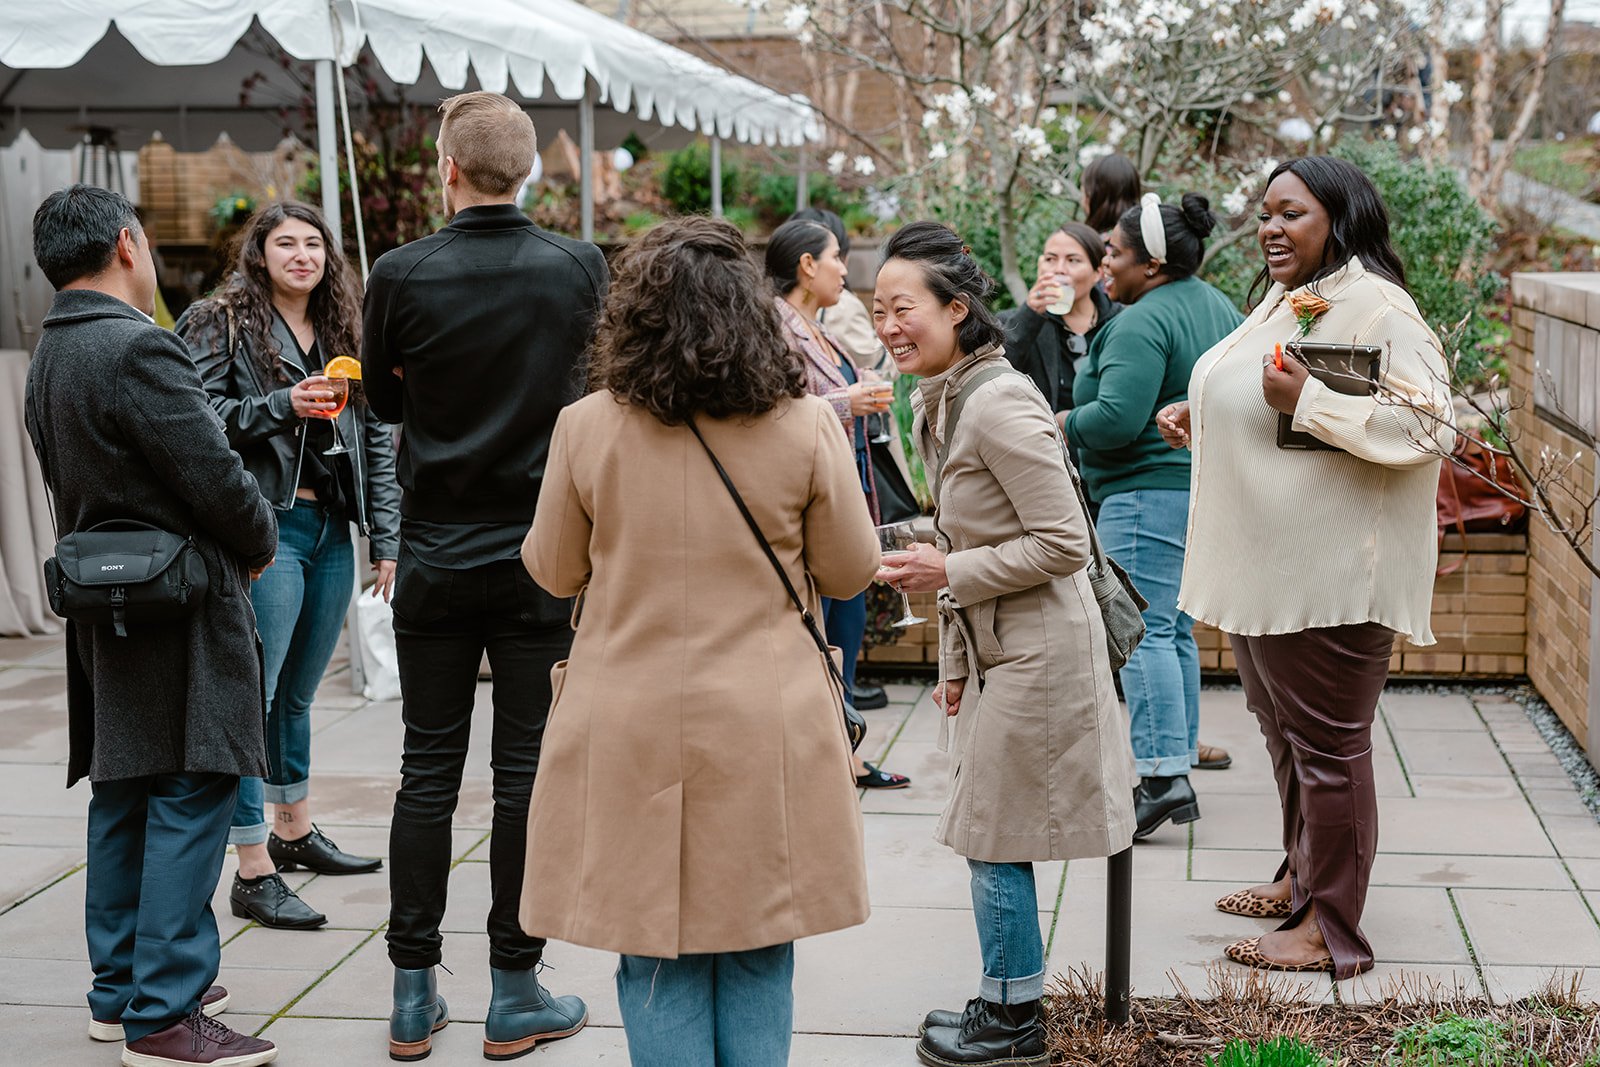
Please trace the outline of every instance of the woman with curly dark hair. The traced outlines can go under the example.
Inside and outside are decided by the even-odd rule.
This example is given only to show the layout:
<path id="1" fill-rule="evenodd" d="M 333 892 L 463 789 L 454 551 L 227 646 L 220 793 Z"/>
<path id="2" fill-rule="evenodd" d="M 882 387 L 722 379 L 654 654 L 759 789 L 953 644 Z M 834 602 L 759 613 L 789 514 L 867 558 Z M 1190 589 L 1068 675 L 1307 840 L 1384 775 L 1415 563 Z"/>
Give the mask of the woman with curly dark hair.
<path id="1" fill-rule="evenodd" d="M 276 513 L 279 529 L 278 559 L 250 587 L 263 648 L 270 778 L 243 778 L 230 837 L 240 861 L 230 894 L 233 913 L 273 928 L 302 929 L 321 926 L 327 919 L 299 899 L 276 872 L 301 867 L 326 875 L 374 872 L 382 861 L 346 854 L 311 823 L 308 793 L 311 702 L 336 646 L 354 582 L 351 521 L 370 539 L 375 595 L 390 593 L 398 550 L 399 498 L 390 433 L 363 406 L 339 404 L 323 366 L 337 356 L 359 356 L 360 298 L 358 282 L 319 212 L 303 203 L 279 202 L 261 208 L 241 235 L 235 270 L 210 296 L 191 307 L 176 326 L 193 355 L 225 432 Z M 265 803 L 276 806 L 272 826 L 265 820 Z M 326 454 L 340 440 L 350 451 Z"/>
<path id="2" fill-rule="evenodd" d="M 532 577 L 555 596 L 580 596 L 571 659 L 558 667 L 531 808 L 521 923 L 527 933 L 622 953 L 616 983 L 634 1067 L 788 1062 L 795 939 L 859 924 L 868 914 L 862 832 L 838 690 L 776 567 L 814 615 L 821 596 L 851 598 L 869 584 L 880 555 L 851 451 L 832 406 L 807 392 L 763 279 L 736 228 L 718 219 L 689 218 L 660 224 L 621 253 L 591 358 L 592 394 L 563 411 L 556 425 L 534 521 L 521 553 Z M 736 491 L 760 530 L 759 542 L 734 501 Z"/>

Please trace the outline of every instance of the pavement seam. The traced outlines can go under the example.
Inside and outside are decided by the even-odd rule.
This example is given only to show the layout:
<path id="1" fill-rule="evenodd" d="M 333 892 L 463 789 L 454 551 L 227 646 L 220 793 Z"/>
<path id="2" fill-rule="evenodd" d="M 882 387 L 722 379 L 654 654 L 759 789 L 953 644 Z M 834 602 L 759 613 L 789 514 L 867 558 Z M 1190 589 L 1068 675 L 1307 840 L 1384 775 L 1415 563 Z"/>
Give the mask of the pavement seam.
<path id="1" fill-rule="evenodd" d="M 38 888 L 0 910 L 0 916 L 7 914 L 12 910 L 52 888 L 73 875 L 86 868 L 87 863 L 85 859 Z"/>
<path id="2" fill-rule="evenodd" d="M 1462 914 L 1453 887 L 1448 887 L 1445 891 L 1459 930 L 1468 952 L 1471 965 L 1478 979 L 1485 998 L 1490 999 L 1489 988 L 1484 970 Z"/>
<path id="3" fill-rule="evenodd" d="M 1492 725 L 1479 707 L 1476 697 L 1468 694 L 1467 698 L 1477 716 L 1484 725 L 1497 752 L 1500 756 L 1531 813 L 1537 822 L 1554 852 L 1555 858 L 1570 882 L 1579 902 L 1595 926 L 1600 930 L 1600 920 L 1561 849 L 1552 836 L 1545 821 L 1545 817 L 1534 805 L 1527 786 L 1501 745 Z"/>
<path id="4" fill-rule="evenodd" d="M 1383 724 L 1384 728 L 1393 748 L 1409 793 L 1412 798 L 1416 798 L 1417 794 L 1403 753 L 1399 745 L 1395 732 L 1380 695 L 1377 707 L 1377 713 Z"/>
<path id="5" fill-rule="evenodd" d="M 258 1036 L 274 1023 L 288 1014 L 292 1008 L 317 987 L 334 971 L 348 961 L 374 938 L 386 928 L 385 922 L 371 931 L 363 939 L 270 1017 L 252 1036 Z"/>

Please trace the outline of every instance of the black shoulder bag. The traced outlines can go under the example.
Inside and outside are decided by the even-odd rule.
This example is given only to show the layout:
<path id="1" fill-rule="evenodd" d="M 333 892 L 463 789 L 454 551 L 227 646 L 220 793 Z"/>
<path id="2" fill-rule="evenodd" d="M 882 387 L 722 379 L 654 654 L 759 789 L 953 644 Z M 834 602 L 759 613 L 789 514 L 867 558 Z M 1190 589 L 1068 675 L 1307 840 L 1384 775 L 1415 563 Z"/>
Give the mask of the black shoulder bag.
<path id="1" fill-rule="evenodd" d="M 749 510 L 725 469 L 712 451 L 691 416 L 687 421 L 687 425 L 705 451 L 734 502 L 784 586 L 791 601 L 799 612 L 828 669 L 831 683 L 839 695 L 844 725 L 852 751 L 858 747 L 864 738 L 867 729 L 865 720 L 845 697 L 844 680 L 825 637 L 814 616 L 804 604 L 754 517 Z"/>
<path id="2" fill-rule="evenodd" d="M 81 625 L 111 625 L 117 637 L 128 637 L 128 624 L 171 621 L 192 615 L 203 601 L 210 583 L 204 562 L 191 537 L 181 536 L 137 520 L 110 520 L 60 537 L 51 494 L 50 518 L 58 536 L 54 557 L 46 560 L 43 567 L 51 610 L 59 616 Z M 46 429 L 36 396 L 31 396 L 38 433 L 37 443 L 42 475 L 47 464 L 43 442 Z"/>

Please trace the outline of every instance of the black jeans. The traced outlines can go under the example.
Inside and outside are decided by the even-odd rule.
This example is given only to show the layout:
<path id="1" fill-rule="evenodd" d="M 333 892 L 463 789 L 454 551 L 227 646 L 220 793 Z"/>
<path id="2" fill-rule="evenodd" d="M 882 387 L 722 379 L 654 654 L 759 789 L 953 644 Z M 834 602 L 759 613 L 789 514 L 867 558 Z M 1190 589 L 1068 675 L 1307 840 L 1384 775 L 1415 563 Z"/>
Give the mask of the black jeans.
<path id="1" fill-rule="evenodd" d="M 493 813 L 490 861 L 492 900 L 487 924 L 493 968 L 529 969 L 539 961 L 545 941 L 524 935 L 517 920 L 523 883 L 528 812 L 551 695 L 551 667 L 570 652 L 569 604 L 539 589 L 516 558 L 456 571 L 421 563 L 402 542 L 393 605 L 405 733 L 401 786 L 396 796 L 390 843 L 391 916 L 386 936 L 391 961 L 398 968 L 419 969 L 439 964 L 452 849 L 451 828 L 465 764 L 479 666 L 486 651 L 493 676 Z"/>

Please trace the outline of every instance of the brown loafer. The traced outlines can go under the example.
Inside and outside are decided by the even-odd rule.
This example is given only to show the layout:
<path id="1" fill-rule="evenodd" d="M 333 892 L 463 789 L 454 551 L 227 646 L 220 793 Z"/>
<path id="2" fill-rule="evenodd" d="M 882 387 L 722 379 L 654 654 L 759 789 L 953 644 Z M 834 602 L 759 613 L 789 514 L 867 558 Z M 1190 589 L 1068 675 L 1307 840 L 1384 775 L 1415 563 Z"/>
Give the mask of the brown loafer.
<path id="1" fill-rule="evenodd" d="M 1225 948 L 1224 953 L 1227 958 L 1243 965 L 1259 969 L 1295 973 L 1319 972 L 1324 973 L 1334 973 L 1335 967 L 1331 954 L 1303 964 L 1291 964 L 1272 960 L 1264 956 L 1259 950 L 1260 936 L 1234 942 Z"/>
<path id="2" fill-rule="evenodd" d="M 1230 893 L 1216 901 L 1215 906 L 1219 911 L 1231 914 L 1254 918 L 1286 918 L 1293 912 L 1290 900 L 1278 900 L 1253 894 L 1247 888 Z"/>
<path id="3" fill-rule="evenodd" d="M 1226 750 L 1217 746 L 1201 743 L 1197 745 L 1197 756 L 1194 767 L 1198 769 L 1213 770 L 1221 770 L 1229 768 L 1233 762 L 1231 756 Z"/>

